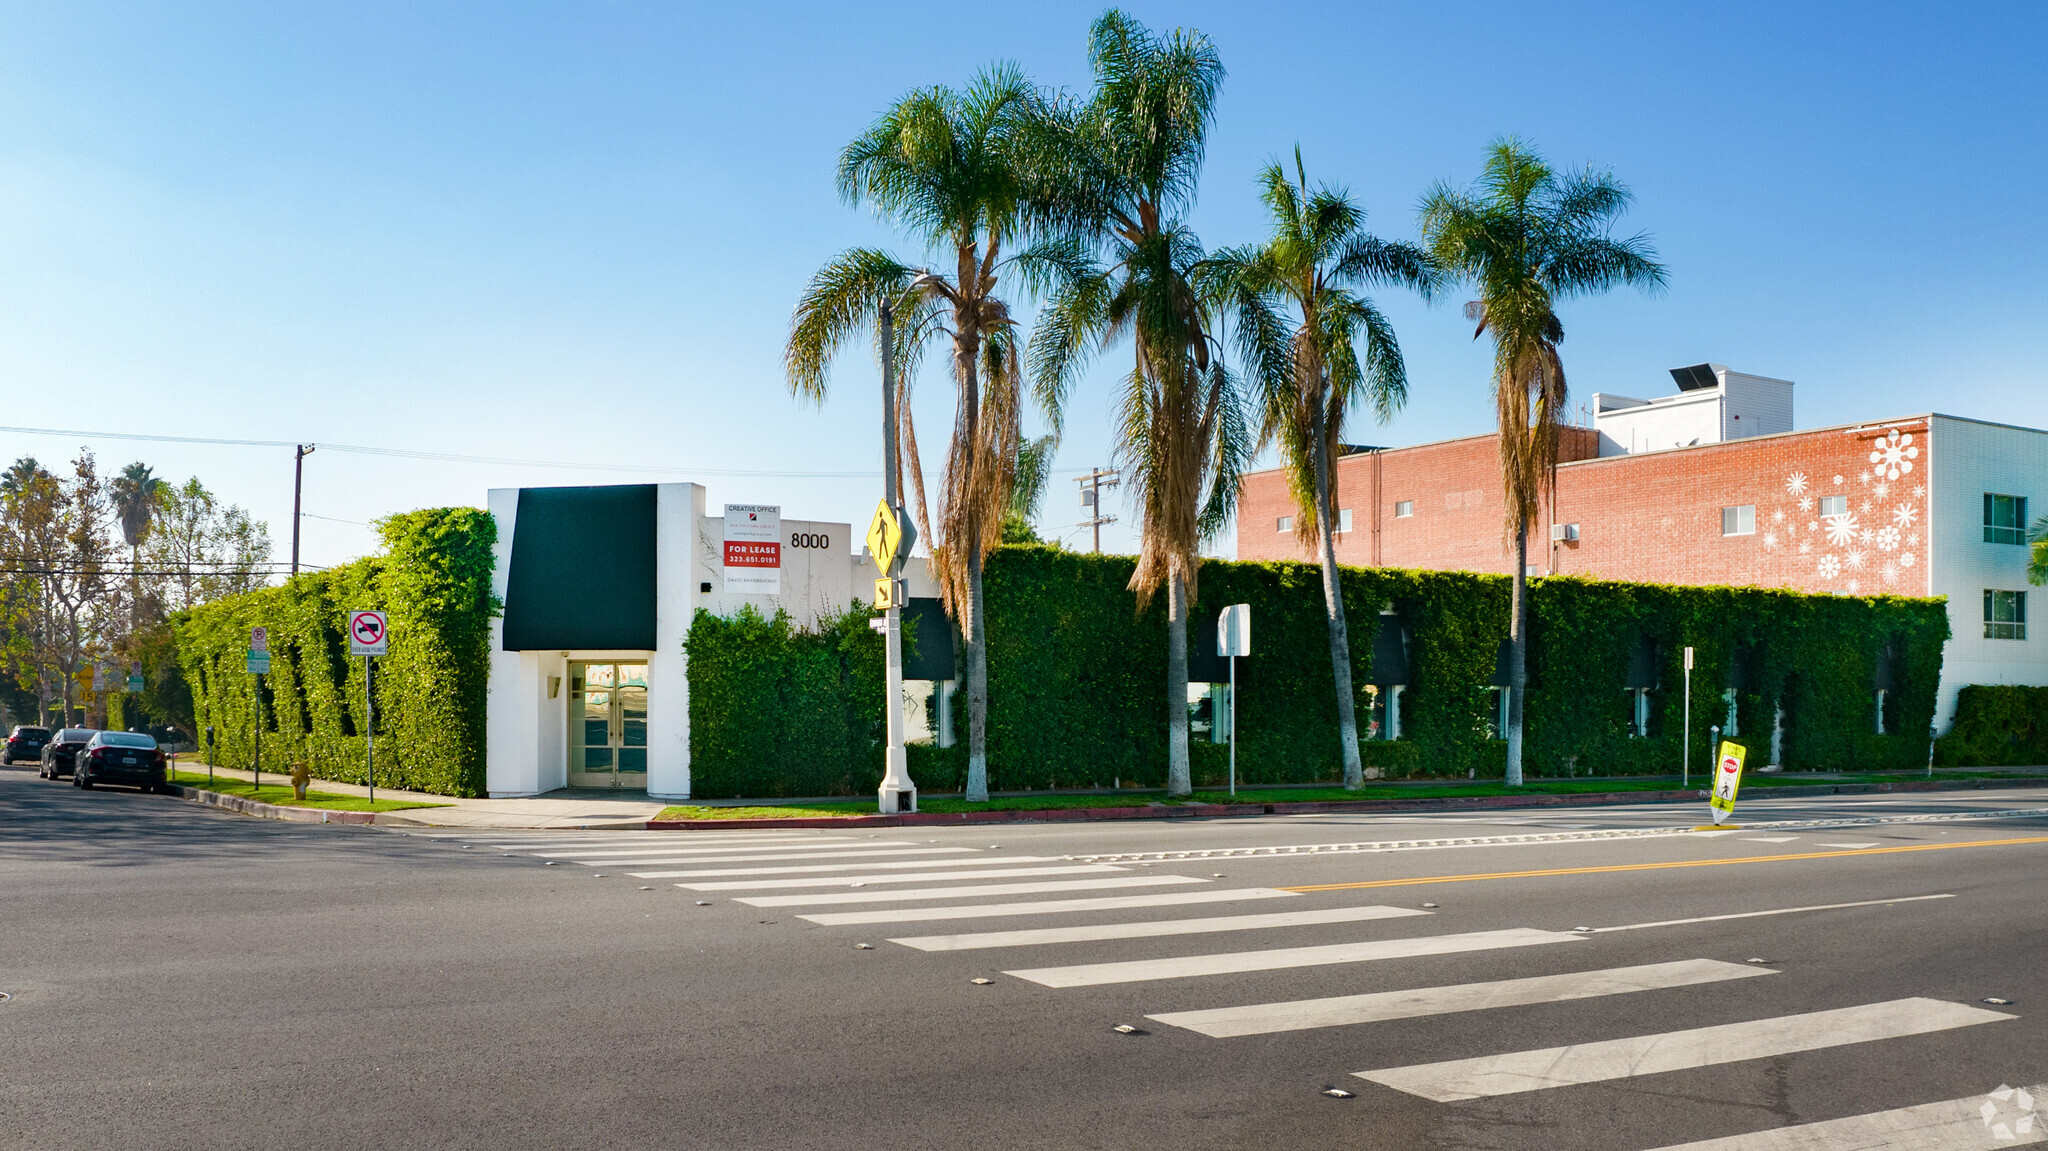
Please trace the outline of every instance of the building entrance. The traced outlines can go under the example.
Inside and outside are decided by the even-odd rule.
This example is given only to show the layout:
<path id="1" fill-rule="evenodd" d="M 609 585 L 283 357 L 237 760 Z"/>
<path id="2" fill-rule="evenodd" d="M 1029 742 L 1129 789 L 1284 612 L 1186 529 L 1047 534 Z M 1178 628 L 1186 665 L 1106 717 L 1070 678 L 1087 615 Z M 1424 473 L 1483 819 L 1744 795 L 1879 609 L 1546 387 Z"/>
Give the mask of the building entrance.
<path id="1" fill-rule="evenodd" d="M 571 688 L 568 712 L 568 777 L 570 786 L 645 789 L 647 776 L 647 664 L 641 663 L 572 661 L 568 666 Z"/>

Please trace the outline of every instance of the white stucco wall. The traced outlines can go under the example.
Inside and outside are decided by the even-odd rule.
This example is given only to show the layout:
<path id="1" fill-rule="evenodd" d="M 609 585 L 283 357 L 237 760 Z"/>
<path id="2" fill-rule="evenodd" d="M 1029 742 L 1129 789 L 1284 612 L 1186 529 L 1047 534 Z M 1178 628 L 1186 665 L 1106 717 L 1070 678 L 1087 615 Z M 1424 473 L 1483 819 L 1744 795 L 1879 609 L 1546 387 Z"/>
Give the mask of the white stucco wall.
<path id="1" fill-rule="evenodd" d="M 1983 494 L 1987 492 L 2028 497 L 2030 521 L 2048 511 L 2048 432 L 1939 415 L 1930 418 L 1931 471 L 1933 478 L 1928 522 L 1930 594 L 1947 597 L 1952 636 L 1946 648 L 1936 713 L 1938 727 L 1945 731 L 1953 719 L 1957 692 L 1966 684 L 2048 685 L 2048 588 L 2032 587 L 2025 576 L 2030 549 L 2022 545 L 1988 543 L 1983 540 Z M 1985 589 L 2027 591 L 2028 631 L 2026 640 L 1984 639 L 1983 593 Z"/>

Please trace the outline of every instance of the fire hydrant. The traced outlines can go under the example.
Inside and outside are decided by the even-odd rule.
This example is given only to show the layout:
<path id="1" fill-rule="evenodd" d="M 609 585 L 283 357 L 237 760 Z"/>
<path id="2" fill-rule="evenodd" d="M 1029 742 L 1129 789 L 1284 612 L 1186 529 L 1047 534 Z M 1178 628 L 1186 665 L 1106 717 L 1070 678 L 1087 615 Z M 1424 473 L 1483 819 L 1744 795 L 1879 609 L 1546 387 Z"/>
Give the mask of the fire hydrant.
<path id="1" fill-rule="evenodd" d="M 297 799 L 301 801 L 305 800 L 308 786 L 310 782 L 310 772 L 307 764 L 303 761 L 296 761 L 291 764 L 290 779 Z"/>

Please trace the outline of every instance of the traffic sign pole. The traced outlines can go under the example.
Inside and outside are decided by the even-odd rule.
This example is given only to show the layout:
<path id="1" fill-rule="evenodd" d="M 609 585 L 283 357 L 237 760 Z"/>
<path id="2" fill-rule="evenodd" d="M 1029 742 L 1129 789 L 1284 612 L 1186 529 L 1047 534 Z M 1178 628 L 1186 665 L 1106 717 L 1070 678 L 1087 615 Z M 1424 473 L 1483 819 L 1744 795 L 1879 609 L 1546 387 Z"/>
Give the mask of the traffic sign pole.
<path id="1" fill-rule="evenodd" d="M 374 708 L 372 662 L 374 657 L 388 654 L 389 631 L 387 614 L 381 611 L 362 610 L 349 612 L 348 629 L 351 655 L 361 655 L 364 659 L 366 780 L 369 801 L 374 805 Z"/>
<path id="2" fill-rule="evenodd" d="M 886 300 L 881 306 L 879 320 L 883 360 L 882 376 L 885 450 L 883 507 L 878 509 L 877 518 L 886 546 L 875 555 L 883 578 L 894 580 L 910 546 L 898 483 L 899 455 L 893 339 L 893 310 Z M 903 714 L 903 675 L 900 597 L 892 594 L 885 610 L 884 629 L 886 668 L 886 716 L 887 742 L 884 777 L 878 789 L 878 808 L 882 815 L 916 811 L 916 789 L 907 768 Z"/>
<path id="3" fill-rule="evenodd" d="M 365 734 L 366 744 L 366 780 L 369 802 L 374 809 L 374 700 L 372 694 L 372 682 L 371 661 L 375 657 L 364 655 L 366 714 Z"/>

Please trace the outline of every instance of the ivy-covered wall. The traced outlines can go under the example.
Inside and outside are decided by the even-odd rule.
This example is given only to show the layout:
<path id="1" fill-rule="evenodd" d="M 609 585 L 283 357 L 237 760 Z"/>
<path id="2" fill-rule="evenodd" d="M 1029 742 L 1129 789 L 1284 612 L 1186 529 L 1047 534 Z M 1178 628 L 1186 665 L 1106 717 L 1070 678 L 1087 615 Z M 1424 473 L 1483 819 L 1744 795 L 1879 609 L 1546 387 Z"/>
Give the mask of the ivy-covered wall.
<path id="1" fill-rule="evenodd" d="M 1708 763 L 1707 727 L 1725 720 L 1724 689 L 1737 682 L 1738 736 L 1766 763 L 1776 706 L 1784 705 L 1782 761 L 1790 769 L 1907 768 L 1924 764 L 1947 621 L 1941 601 L 1599 582 L 1562 578 L 1534 582 L 1526 770 L 1532 776 L 1674 772 L 1679 767 L 1684 646 L 1695 647 L 1692 699 L 1695 769 Z M 988 577 L 991 787 L 1003 791 L 1165 782 L 1164 603 L 1137 614 L 1127 587 L 1134 559 L 1007 546 L 990 558 Z M 819 633 L 795 632 L 785 621 L 700 615 L 691 634 L 693 792 L 706 797 L 868 794 L 880 775 L 882 647 L 858 608 Z M 1395 621 L 1407 629 L 1409 675 L 1400 701 L 1402 740 L 1364 743 L 1363 758 L 1391 777 L 1501 775 L 1505 744 L 1489 737 L 1492 681 L 1509 610 L 1506 578 L 1454 572 L 1345 568 L 1343 583 L 1361 717 L 1378 630 Z M 1252 604 L 1253 655 L 1238 661 L 1238 780 L 1247 784 L 1337 780 L 1340 769 L 1320 570 L 1306 563 L 1209 561 L 1201 567 L 1189 650 L 1195 651 L 1225 604 Z M 959 745 L 911 748 L 912 777 L 927 791 L 958 790 L 964 774 L 964 705 L 954 709 Z M 1635 737 L 1626 682 L 1638 651 L 1652 652 L 1650 736 Z M 1197 784 L 1220 784 L 1227 771 L 1227 747 L 1198 742 L 1193 749 Z M 1880 663 L 1889 674 L 1884 735 L 1876 734 Z"/>
<path id="2" fill-rule="evenodd" d="M 347 611 L 379 609 L 390 614 L 390 654 L 376 661 L 375 765 L 378 785 L 460 796 L 480 796 L 485 790 L 485 721 L 490 621 L 497 608 L 490 593 L 496 521 L 479 509 L 449 508 L 413 511 L 379 521 L 384 554 L 196 608 L 175 623 L 179 666 L 191 691 L 196 726 L 215 730 L 214 762 L 246 769 L 254 762 L 257 724 L 262 726 L 262 769 L 283 772 L 293 761 L 306 760 L 317 776 L 345 780 L 363 777 L 365 690 L 361 658 L 350 658 L 344 630 Z M 268 627 L 272 669 L 259 690 L 244 661 L 251 627 Z"/>
<path id="3" fill-rule="evenodd" d="M 2031 766 L 2048 764 L 2048 687 L 1997 685 L 1967 685 L 1959 691 L 1954 721 L 1949 732 L 1936 741 L 1936 763 L 1945 766 Z"/>

